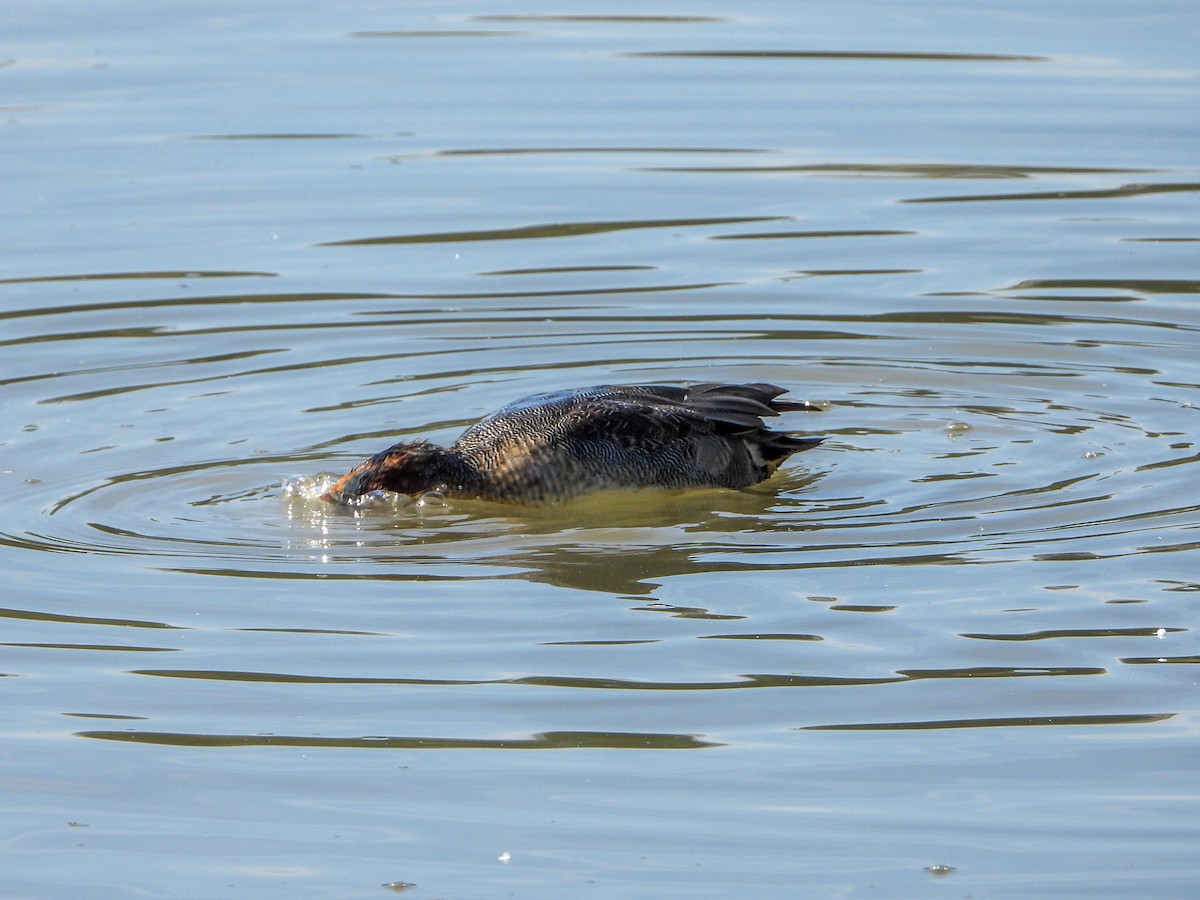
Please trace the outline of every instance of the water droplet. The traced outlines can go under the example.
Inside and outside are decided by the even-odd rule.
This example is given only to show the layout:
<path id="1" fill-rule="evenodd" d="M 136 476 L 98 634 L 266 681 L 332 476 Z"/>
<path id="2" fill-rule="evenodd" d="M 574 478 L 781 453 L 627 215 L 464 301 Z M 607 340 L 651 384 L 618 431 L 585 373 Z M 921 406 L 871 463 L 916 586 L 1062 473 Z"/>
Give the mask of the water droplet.
<path id="1" fill-rule="evenodd" d="M 280 495 L 287 501 L 317 501 L 336 484 L 339 476 L 330 472 L 324 472 L 314 475 L 295 475 L 284 479 L 281 485 Z"/>
<path id="2" fill-rule="evenodd" d="M 281 493 L 285 498 L 289 498 L 298 496 L 302 493 L 304 485 L 304 476 L 291 476 L 283 480 L 281 488 Z"/>

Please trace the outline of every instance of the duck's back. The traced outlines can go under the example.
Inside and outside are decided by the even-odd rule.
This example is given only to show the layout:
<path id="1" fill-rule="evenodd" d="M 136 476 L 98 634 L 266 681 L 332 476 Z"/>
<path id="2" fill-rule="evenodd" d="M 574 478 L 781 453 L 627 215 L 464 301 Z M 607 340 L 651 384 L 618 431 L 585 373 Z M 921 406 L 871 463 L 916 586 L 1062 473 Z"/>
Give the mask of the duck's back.
<path id="1" fill-rule="evenodd" d="M 785 390 L 770 384 L 702 384 L 686 386 L 648 385 L 602 386 L 536 395 L 514 402 L 468 429 L 451 448 L 478 471 L 482 478 L 481 496 L 518 501 L 557 499 L 606 488 L 653 487 L 744 487 L 765 479 L 787 456 L 820 443 L 820 439 L 795 437 L 766 429 L 761 418 L 792 410 L 816 410 L 810 403 L 775 400 Z"/>

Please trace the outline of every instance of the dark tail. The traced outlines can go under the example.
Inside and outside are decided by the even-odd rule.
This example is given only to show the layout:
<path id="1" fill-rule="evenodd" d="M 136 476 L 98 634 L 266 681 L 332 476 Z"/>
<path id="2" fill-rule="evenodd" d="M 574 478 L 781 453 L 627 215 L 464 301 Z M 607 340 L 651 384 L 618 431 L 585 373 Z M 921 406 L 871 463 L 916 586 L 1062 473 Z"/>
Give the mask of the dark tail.
<path id="1" fill-rule="evenodd" d="M 808 401 L 783 400 L 777 399 L 787 389 L 767 383 L 730 384 L 717 383 L 693 384 L 686 388 L 687 404 L 715 421 L 730 425 L 757 428 L 763 427 L 762 418 L 777 416 L 784 412 L 800 411 L 817 412 L 823 411 L 822 407 Z"/>
<path id="2" fill-rule="evenodd" d="M 789 457 L 793 454 L 811 449 L 821 444 L 825 438 L 817 437 L 799 437 L 782 433 L 766 431 L 759 436 L 758 446 L 765 463 L 772 472 Z"/>
<path id="3" fill-rule="evenodd" d="M 756 445 L 768 475 L 793 454 L 811 449 L 821 444 L 824 439 L 819 437 L 803 437 L 767 429 L 761 419 L 795 411 L 822 412 L 824 407 L 808 401 L 786 400 L 777 399 L 787 389 L 769 383 L 729 384 L 712 383 L 688 386 L 687 399 L 692 406 L 702 411 L 710 418 L 736 434 L 740 432 L 746 440 Z"/>
<path id="4" fill-rule="evenodd" d="M 773 400 L 770 404 L 771 408 L 778 412 L 804 411 L 807 412 L 822 412 L 825 408 L 818 404 L 806 400 L 800 401 L 778 400 Z"/>

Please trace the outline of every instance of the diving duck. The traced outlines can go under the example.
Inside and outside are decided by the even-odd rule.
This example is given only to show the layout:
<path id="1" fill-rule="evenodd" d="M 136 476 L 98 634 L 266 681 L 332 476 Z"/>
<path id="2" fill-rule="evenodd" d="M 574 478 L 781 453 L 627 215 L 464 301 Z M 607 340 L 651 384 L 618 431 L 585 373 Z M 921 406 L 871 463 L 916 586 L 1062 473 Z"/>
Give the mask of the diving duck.
<path id="1" fill-rule="evenodd" d="M 704 383 L 681 386 L 657 385 L 607 385 L 540 394 L 518 400 L 471 426 L 448 449 L 423 440 L 404 441 L 376 454 L 344 475 L 322 498 L 346 503 L 377 489 L 411 495 L 437 490 L 448 496 L 518 503 L 555 501 L 605 489 L 653 487 L 670 488 L 742 488 L 764 481 L 792 454 L 816 447 L 823 438 L 800 437 L 767 429 L 762 419 L 793 411 L 821 411 L 809 401 L 776 400 L 786 389 L 767 383 L 734 384 Z"/>

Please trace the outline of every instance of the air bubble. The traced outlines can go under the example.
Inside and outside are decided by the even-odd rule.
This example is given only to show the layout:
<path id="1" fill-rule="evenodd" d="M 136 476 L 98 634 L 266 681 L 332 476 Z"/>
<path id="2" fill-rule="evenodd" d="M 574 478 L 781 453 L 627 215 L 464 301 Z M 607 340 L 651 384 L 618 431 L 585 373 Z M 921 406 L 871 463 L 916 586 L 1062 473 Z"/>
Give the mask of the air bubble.
<path id="1" fill-rule="evenodd" d="M 285 500 L 312 501 L 318 500 L 336 484 L 338 477 L 335 473 L 327 472 L 322 472 L 315 475 L 296 475 L 285 478 L 281 486 L 281 495 Z"/>
<path id="2" fill-rule="evenodd" d="M 357 509 L 396 509 L 408 504 L 409 499 L 406 495 L 386 490 L 372 490 L 352 500 L 351 504 Z"/>

